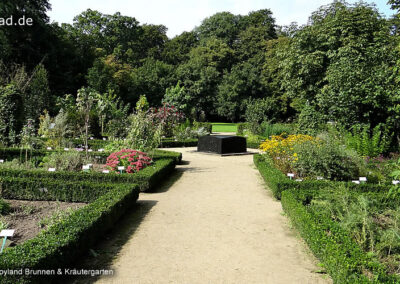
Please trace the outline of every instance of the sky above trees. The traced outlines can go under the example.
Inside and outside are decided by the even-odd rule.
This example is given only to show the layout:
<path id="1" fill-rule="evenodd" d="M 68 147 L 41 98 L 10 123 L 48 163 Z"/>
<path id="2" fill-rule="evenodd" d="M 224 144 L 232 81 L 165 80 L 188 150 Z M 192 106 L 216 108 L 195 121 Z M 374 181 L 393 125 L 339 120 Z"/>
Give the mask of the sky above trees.
<path id="1" fill-rule="evenodd" d="M 167 1 L 163 0 L 115 0 L 111 1 L 105 0 L 50 0 L 53 9 L 48 13 L 51 20 L 61 23 L 71 23 L 74 17 L 89 8 L 93 10 L 97 10 L 105 14 L 112 14 L 119 11 L 123 15 L 135 17 L 140 23 L 157 24 L 164 24 L 168 29 L 167 35 L 171 38 L 185 31 L 191 31 L 195 26 L 199 26 L 202 20 L 218 12 L 228 11 L 234 14 L 246 14 L 250 11 L 268 8 L 272 11 L 278 25 L 288 25 L 292 22 L 296 22 L 301 25 L 307 23 L 308 17 L 322 5 L 330 4 L 333 0 L 287 0 L 283 1 L 269 0 L 204 0 L 200 1 L 190 0 L 171 0 Z M 366 3 L 376 3 L 377 7 L 381 13 L 388 17 L 392 15 L 393 13 L 387 4 L 387 0 L 367 0 Z M 349 3 L 353 3 L 358 1 L 350 0 Z"/>

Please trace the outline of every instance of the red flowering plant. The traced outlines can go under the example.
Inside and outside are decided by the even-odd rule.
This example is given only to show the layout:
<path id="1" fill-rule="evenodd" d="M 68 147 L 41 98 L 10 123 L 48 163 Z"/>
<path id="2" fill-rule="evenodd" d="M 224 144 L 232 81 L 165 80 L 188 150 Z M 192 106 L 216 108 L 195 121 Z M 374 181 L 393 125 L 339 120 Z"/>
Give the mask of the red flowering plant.
<path id="1" fill-rule="evenodd" d="M 106 166 L 112 171 L 119 172 L 117 167 L 124 166 L 127 173 L 134 173 L 139 171 L 143 169 L 152 163 L 152 158 L 148 157 L 146 153 L 140 151 L 129 149 L 124 149 L 120 151 L 112 153 L 107 159 Z"/>
<path id="2" fill-rule="evenodd" d="M 185 120 L 185 116 L 183 112 L 179 111 L 177 108 L 172 105 L 167 104 L 169 103 L 164 103 L 162 107 L 156 108 L 150 108 L 149 110 L 149 114 L 152 118 L 155 123 L 158 123 L 162 125 L 163 129 L 163 135 L 167 137 L 172 137 L 173 135 L 173 131 L 174 127 Z"/>

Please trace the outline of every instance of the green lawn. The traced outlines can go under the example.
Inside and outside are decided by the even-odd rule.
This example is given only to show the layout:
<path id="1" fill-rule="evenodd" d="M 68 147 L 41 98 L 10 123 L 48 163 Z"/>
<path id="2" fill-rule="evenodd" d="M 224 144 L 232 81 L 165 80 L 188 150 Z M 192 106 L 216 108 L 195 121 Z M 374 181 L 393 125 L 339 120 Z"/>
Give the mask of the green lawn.
<path id="1" fill-rule="evenodd" d="M 212 125 L 212 132 L 236 132 L 237 130 L 237 124 L 235 123 L 211 123 Z"/>

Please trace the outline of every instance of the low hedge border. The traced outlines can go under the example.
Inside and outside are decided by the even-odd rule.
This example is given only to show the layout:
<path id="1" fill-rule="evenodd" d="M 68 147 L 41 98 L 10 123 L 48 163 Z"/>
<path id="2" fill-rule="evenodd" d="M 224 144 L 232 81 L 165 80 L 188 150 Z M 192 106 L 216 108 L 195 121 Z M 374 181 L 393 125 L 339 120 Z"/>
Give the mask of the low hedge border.
<path id="1" fill-rule="evenodd" d="M 306 208 L 304 204 L 317 191 L 304 189 L 300 191 L 296 189 L 290 189 L 282 192 L 282 207 L 289 217 L 292 223 L 300 233 L 302 237 L 316 256 L 322 262 L 335 283 L 400 283 L 400 277 L 386 274 L 386 268 L 376 259 L 368 255 L 354 242 L 346 231 L 342 229 L 339 225 L 329 218 L 315 214 Z"/>
<path id="2" fill-rule="evenodd" d="M 176 141 L 172 139 L 163 139 L 161 143 L 160 148 L 167 148 L 186 147 L 194 147 L 198 145 L 198 139 L 189 139 L 181 141 Z"/>
<path id="3" fill-rule="evenodd" d="M 4 251 L 0 258 L 0 270 L 12 270 L 27 269 L 38 270 L 42 269 L 53 270 L 57 273 L 58 268 L 66 268 L 91 247 L 98 240 L 98 236 L 103 234 L 114 226 L 115 222 L 135 203 L 139 195 L 139 189 L 137 185 L 115 185 L 113 189 L 101 196 L 93 202 L 75 211 L 35 237 L 34 239 L 29 240 L 18 246 L 9 248 Z M 51 278 L 47 277 L 35 277 L 27 275 L 6 275 L 1 277 L 0 283 L 48 283 Z"/>
<path id="4" fill-rule="evenodd" d="M 55 201 L 53 200 L 68 202 L 83 202 L 87 203 L 92 202 L 105 193 L 115 187 L 115 185 L 103 183 L 83 182 L 67 182 L 54 179 L 38 178 L 2 177 L 0 179 L 0 190 L 2 198 L 11 199 L 45 201 Z"/>
<path id="5" fill-rule="evenodd" d="M 175 168 L 175 160 L 170 158 L 155 160 L 155 163 L 136 173 L 132 174 L 123 174 L 111 173 L 107 174 L 96 172 L 65 172 L 61 171 L 55 172 L 50 172 L 43 170 L 24 170 L 0 169 L 0 184 L 4 191 L 4 186 L 10 187 L 12 183 L 12 177 L 14 182 L 19 180 L 15 178 L 22 178 L 29 179 L 33 182 L 35 181 L 41 188 L 45 187 L 41 181 L 44 179 L 49 182 L 56 180 L 61 181 L 66 184 L 73 182 L 83 181 L 89 183 L 135 183 L 139 184 L 141 191 L 151 190 L 157 183 Z M 79 196 L 81 190 L 79 185 L 77 191 Z M 34 191 L 39 194 L 39 196 L 44 194 L 39 191 Z M 56 192 L 60 195 L 62 193 L 56 190 Z M 60 187 L 64 188 L 63 183 Z M 59 198 L 64 195 L 55 197 Z M 18 191 L 18 187 L 14 190 Z M 75 189 L 75 186 L 70 187 Z M 4 185 L 3 184 L 2 180 L 4 180 Z M 6 198 L 12 198 L 7 196 Z"/>
<path id="6" fill-rule="evenodd" d="M 267 185 L 271 190 L 276 199 L 281 199 L 282 192 L 289 189 L 317 189 L 321 188 L 328 187 L 341 183 L 351 190 L 355 190 L 361 192 L 380 192 L 389 190 L 389 186 L 385 185 L 372 184 L 368 183 L 356 184 L 351 182 L 333 181 L 328 181 L 306 180 L 301 182 L 297 182 L 290 179 L 273 165 L 271 160 L 260 154 L 256 154 L 258 155 L 254 155 L 253 160 L 260 173 Z"/>
<path id="7" fill-rule="evenodd" d="M 39 198 L 84 202 L 85 201 L 93 201 L 86 206 L 76 210 L 46 230 L 41 232 L 34 238 L 16 247 L 7 248 L 0 257 L 0 271 L 25 269 L 38 270 L 42 269 L 53 270 L 57 273 L 57 269 L 67 268 L 79 257 L 95 244 L 100 235 L 111 229 L 118 220 L 137 200 L 141 186 L 134 184 L 117 184 L 81 182 L 71 182 L 67 183 L 63 180 L 57 184 L 57 179 L 38 179 L 14 177 L 2 177 L 2 195 L 12 194 L 20 198 L 39 199 L 32 194 L 40 192 Z M 151 174 L 147 175 L 148 188 L 155 186 L 169 173 L 174 169 L 176 162 L 182 158 L 181 153 L 161 152 L 166 158 L 155 161 L 159 166 Z M 28 275 L 3 275 L 0 279 L 0 283 L 48 283 L 53 278 Z M 72 198 L 65 198 L 65 189 L 71 190 L 75 193 L 67 195 Z M 22 185 L 25 190 L 19 188 L 16 193 L 12 191 Z M 28 185 L 33 188 L 26 190 Z M 45 191 L 41 186 L 47 187 Z"/>

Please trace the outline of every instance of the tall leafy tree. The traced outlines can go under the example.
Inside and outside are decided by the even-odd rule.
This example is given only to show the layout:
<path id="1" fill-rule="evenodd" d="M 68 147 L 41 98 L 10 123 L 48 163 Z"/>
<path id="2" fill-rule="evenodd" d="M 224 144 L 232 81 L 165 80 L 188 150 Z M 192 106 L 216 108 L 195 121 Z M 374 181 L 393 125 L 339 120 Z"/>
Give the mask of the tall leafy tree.
<path id="1" fill-rule="evenodd" d="M 298 100 L 300 109 L 307 101 L 318 111 L 322 111 L 326 118 L 338 120 L 347 126 L 356 123 L 375 123 L 385 120 L 388 114 L 385 110 L 389 101 L 392 83 L 388 80 L 391 67 L 393 63 L 393 49 L 389 26 L 374 7 L 364 3 L 349 5 L 342 1 L 336 1 L 330 5 L 323 6 L 310 17 L 309 24 L 295 34 L 285 57 L 283 71 L 287 74 L 283 80 L 283 87 L 293 99 Z"/>

